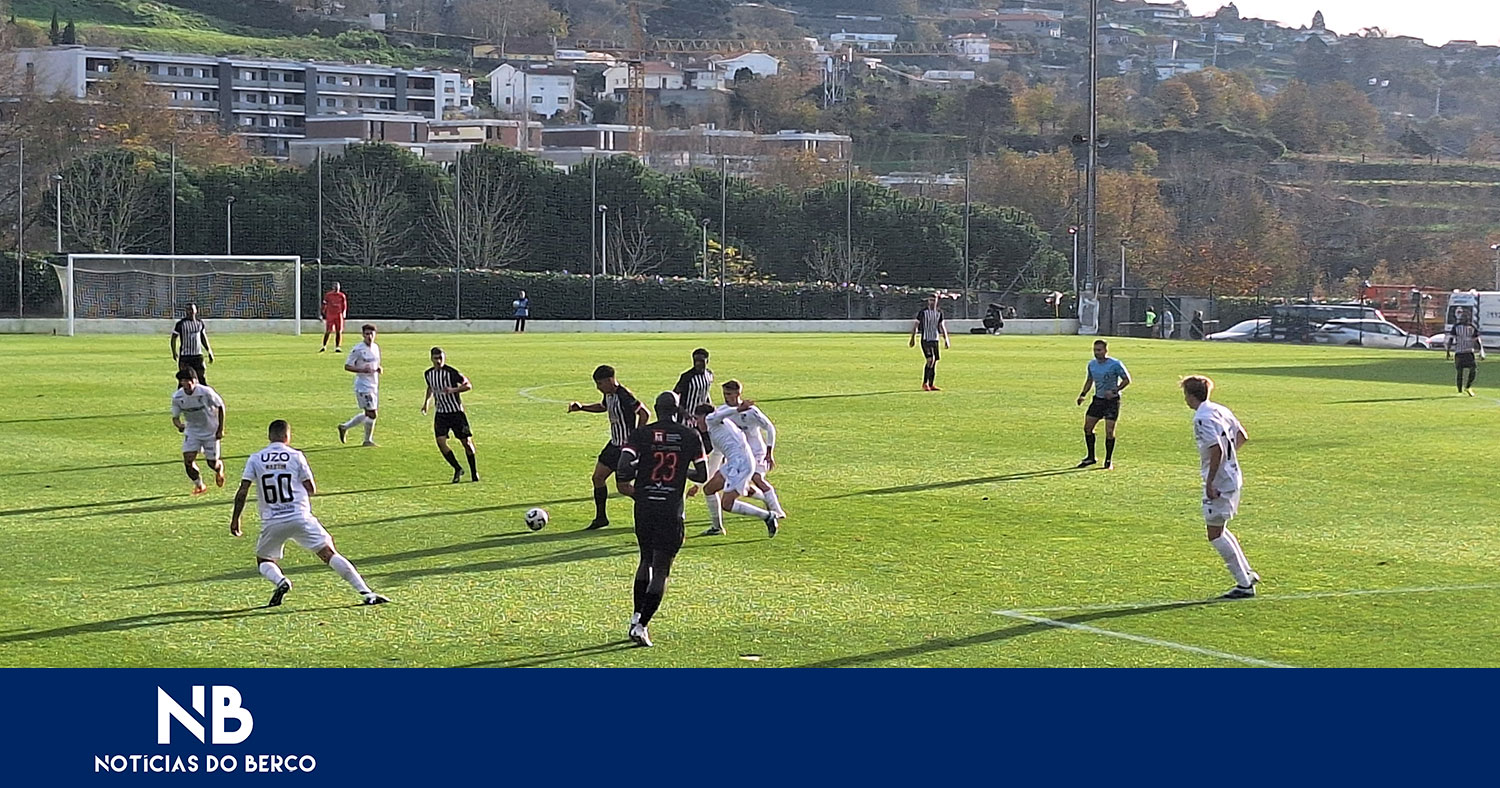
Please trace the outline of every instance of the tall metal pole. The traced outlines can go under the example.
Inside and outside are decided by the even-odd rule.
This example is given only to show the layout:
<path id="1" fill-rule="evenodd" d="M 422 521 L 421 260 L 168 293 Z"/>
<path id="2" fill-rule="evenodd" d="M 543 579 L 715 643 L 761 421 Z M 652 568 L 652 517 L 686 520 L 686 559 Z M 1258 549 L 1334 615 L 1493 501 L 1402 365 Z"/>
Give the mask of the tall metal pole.
<path id="1" fill-rule="evenodd" d="M 232 256 L 232 207 L 235 201 L 235 197 L 229 194 L 226 198 L 226 256 Z"/>
<path id="2" fill-rule="evenodd" d="M 16 242 L 18 288 L 17 317 L 24 318 L 24 267 L 25 263 L 24 234 L 25 174 L 24 139 L 19 142 L 18 164 Z"/>
<path id="3" fill-rule="evenodd" d="M 721 243 L 720 302 L 720 318 L 722 323 L 726 318 L 727 259 L 729 244 L 729 236 L 727 226 L 727 193 L 728 189 L 727 156 L 721 154 L 721 214 L 720 221 Z"/>
<path id="4" fill-rule="evenodd" d="M 852 226 L 852 159 L 846 162 L 846 231 L 845 262 L 845 280 L 849 279 L 853 269 Z M 843 284 L 846 291 L 846 319 L 852 319 L 852 300 L 851 283 L 846 280 Z"/>
<path id="5" fill-rule="evenodd" d="M 597 227 L 592 217 L 597 211 L 597 165 L 599 159 L 595 156 L 590 158 L 591 166 L 591 207 L 589 215 L 589 221 L 591 229 L 590 272 L 590 320 L 596 320 L 596 285 L 595 281 L 597 268 L 599 241 L 597 234 Z"/>
<path id="6" fill-rule="evenodd" d="M 321 146 L 317 152 L 317 190 L 316 221 L 317 289 L 320 299 L 324 291 L 322 283 L 322 260 L 324 252 L 323 246 L 324 242 L 323 237 L 323 152 Z"/>
<path id="7" fill-rule="evenodd" d="M 1098 34 L 1099 0 L 1089 0 L 1088 113 L 1089 117 L 1086 183 L 1086 195 L 1087 207 L 1085 227 L 1085 253 L 1088 276 L 1087 281 L 1097 300 L 1098 288 L 1096 250 L 1098 175 Z"/>
<path id="8" fill-rule="evenodd" d="M 1120 242 L 1120 281 L 1119 286 L 1123 288 L 1127 287 L 1126 264 L 1126 255 L 1127 241 L 1123 239 Z"/>
<path id="9" fill-rule="evenodd" d="M 966 320 L 969 316 L 970 292 L 970 231 L 971 209 L 970 170 L 971 159 L 966 155 L 965 164 L 965 172 L 964 235 L 963 260 L 963 316 Z"/>
<path id="10" fill-rule="evenodd" d="M 1495 244 L 1490 247 L 1496 254 L 1494 277 L 1495 283 L 1495 290 L 1500 291 L 1500 244 Z"/>
<path id="11" fill-rule="evenodd" d="M 702 236 L 702 250 L 701 261 L 702 277 L 706 282 L 709 278 L 708 237 L 708 228 L 710 220 L 706 218 L 701 220 Z"/>
<path id="12" fill-rule="evenodd" d="M 55 238 L 56 246 L 55 250 L 56 254 L 60 256 L 63 252 L 61 205 L 61 190 L 63 178 L 62 174 L 56 174 L 52 176 L 55 187 L 55 196 L 56 200 L 55 211 Z"/>
<path id="13" fill-rule="evenodd" d="M 455 190 L 454 194 L 455 220 L 455 230 L 454 234 L 455 248 L 455 320 L 461 319 L 461 283 L 463 228 L 462 197 L 463 199 L 462 168 L 463 155 L 460 151 L 455 158 Z"/>
<path id="14" fill-rule="evenodd" d="M 608 206 L 601 203 L 598 207 L 600 218 L 600 263 L 598 275 L 607 275 L 608 265 L 607 249 L 608 229 L 607 217 L 608 215 Z"/>
<path id="15" fill-rule="evenodd" d="M 174 256 L 171 261 L 170 302 L 171 316 L 175 316 L 175 311 L 177 307 L 176 246 L 176 197 L 177 165 L 176 142 L 174 137 L 170 149 L 169 218 L 169 254 Z"/>
<path id="16" fill-rule="evenodd" d="M 1072 288 L 1076 298 L 1079 294 L 1079 227 L 1075 226 L 1070 228 L 1070 234 L 1072 237 Z"/>

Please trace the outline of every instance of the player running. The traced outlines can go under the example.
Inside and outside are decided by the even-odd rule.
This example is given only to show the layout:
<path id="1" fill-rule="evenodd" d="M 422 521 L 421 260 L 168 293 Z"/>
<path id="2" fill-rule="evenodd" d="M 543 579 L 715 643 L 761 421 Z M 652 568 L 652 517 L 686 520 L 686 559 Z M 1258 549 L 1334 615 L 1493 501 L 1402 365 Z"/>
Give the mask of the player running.
<path id="1" fill-rule="evenodd" d="M 1123 362 L 1108 356 L 1108 343 L 1098 339 L 1093 346 L 1094 358 L 1088 362 L 1085 384 L 1077 399 L 1077 404 L 1081 405 L 1092 387 L 1094 391 L 1094 397 L 1086 413 L 1083 430 L 1088 455 L 1075 467 L 1084 468 L 1096 464 L 1096 444 L 1095 427 L 1101 419 L 1105 421 L 1106 433 L 1106 455 L 1103 467 L 1108 470 L 1113 468 L 1112 457 L 1116 442 L 1115 431 L 1120 409 L 1120 392 L 1132 382 Z"/>
<path id="2" fill-rule="evenodd" d="M 661 604 L 673 562 L 685 539 L 684 510 L 684 491 L 689 479 L 703 483 L 708 477 L 703 447 L 697 431 L 681 424 L 677 394 L 663 391 L 656 399 L 656 421 L 634 430 L 621 449 L 616 474 L 617 488 L 621 494 L 634 499 L 635 530 L 640 556 L 634 579 L 634 612 L 630 620 L 629 637 L 640 646 L 652 646 L 647 627 Z"/>
<path id="3" fill-rule="evenodd" d="M 336 352 L 342 352 L 342 333 L 347 313 L 347 295 L 343 293 L 339 282 L 334 282 L 331 290 L 324 295 L 321 309 L 321 313 L 325 323 L 325 331 L 319 353 L 325 352 L 330 332 L 335 335 Z"/>
<path id="4" fill-rule="evenodd" d="M 198 383 L 194 369 L 184 368 L 176 373 L 179 387 L 173 394 L 171 402 L 172 423 L 184 435 L 182 447 L 183 461 L 187 476 L 193 483 L 192 495 L 201 495 L 207 491 L 207 486 L 201 476 L 196 461 L 200 451 L 214 472 L 216 485 L 222 487 L 226 480 L 219 449 L 225 423 L 225 405 L 219 394 L 212 388 Z"/>
<path id="5" fill-rule="evenodd" d="M 170 336 L 169 342 L 174 360 L 178 362 L 179 370 L 190 369 L 196 373 L 196 378 L 199 383 L 206 383 L 206 372 L 204 364 L 204 356 L 206 352 L 209 363 L 213 363 L 214 357 L 206 331 L 206 324 L 198 318 L 196 304 L 188 304 L 185 309 L 184 317 L 175 323 Z"/>
<path id="6" fill-rule="evenodd" d="M 942 312 L 938 307 L 938 295 L 932 294 L 927 297 L 926 306 L 917 313 L 913 325 L 909 347 L 915 347 L 919 331 L 922 338 L 922 349 L 925 359 L 923 386 L 923 391 L 941 391 L 935 384 L 936 367 L 940 357 L 938 341 L 940 335 L 944 349 L 951 349 L 950 339 Z"/>
<path id="7" fill-rule="evenodd" d="M 1238 460 L 1239 451 L 1248 440 L 1248 435 L 1233 413 L 1222 405 L 1209 401 L 1214 385 L 1206 376 L 1189 376 L 1180 381 L 1187 406 L 1195 411 L 1193 421 L 1195 438 L 1201 459 L 1201 474 L 1204 485 L 1203 512 L 1208 539 L 1221 556 L 1237 585 L 1220 597 L 1226 599 L 1253 598 L 1261 578 L 1250 566 L 1235 535 L 1228 528 L 1228 523 L 1237 513 L 1243 479 Z"/>
<path id="8" fill-rule="evenodd" d="M 454 470 L 452 483 L 457 484 L 462 480 L 463 472 L 453 452 L 448 448 L 448 437 L 451 432 L 461 443 L 465 450 L 472 481 L 479 482 L 471 431 L 460 395 L 472 389 L 472 385 L 468 378 L 454 368 L 446 365 L 445 353 L 441 347 L 432 347 L 430 353 L 432 365 L 425 373 L 426 387 L 421 413 L 426 415 L 430 399 L 435 405 L 434 423 L 435 439 L 440 452 Z"/>
<path id="9" fill-rule="evenodd" d="M 376 342 L 377 328 L 374 324 L 364 324 L 362 328 L 362 341 L 354 346 L 346 359 L 345 370 L 355 374 L 354 391 L 357 404 L 362 410 L 348 421 L 338 426 L 339 441 L 344 444 L 348 431 L 362 424 L 364 428 L 364 447 L 374 447 L 373 434 L 378 413 L 378 396 L 379 376 L 383 373 L 380 348 Z"/>
<path id="10" fill-rule="evenodd" d="M 1455 318 L 1452 330 L 1448 332 L 1445 350 L 1445 358 L 1455 358 L 1456 378 L 1458 391 L 1473 396 L 1472 386 L 1477 376 L 1476 351 L 1479 359 L 1484 359 L 1485 355 L 1478 327 L 1473 323 L 1469 311 L 1459 306 L 1455 311 Z M 1466 369 L 1468 374 L 1467 384 L 1464 379 Z"/>
<path id="11" fill-rule="evenodd" d="M 743 411 L 738 408 L 742 403 L 742 384 L 736 380 L 731 380 L 722 385 L 722 389 L 725 405 L 737 408 L 729 417 L 741 430 L 748 442 L 755 465 L 751 479 L 752 483 L 751 497 L 761 498 L 778 518 L 785 519 L 787 515 L 780 505 L 776 490 L 767 482 L 766 475 L 775 468 L 774 449 L 777 433 L 774 425 L 757 406 L 752 405 Z"/>
<path id="12" fill-rule="evenodd" d="M 720 469 L 708 480 L 703 489 L 707 495 L 721 493 L 721 510 L 762 520 L 766 525 L 768 537 L 775 537 L 779 528 L 779 515 L 738 499 L 748 494 L 756 463 L 745 435 L 730 418 L 737 410 L 748 410 L 754 404 L 743 400 L 737 407 L 725 405 L 716 409 L 711 405 L 700 405 L 695 412 L 698 428 L 709 432 L 715 445 L 724 455 L 724 462 Z M 722 535 L 727 531 L 719 520 L 701 535 Z"/>
<path id="13" fill-rule="evenodd" d="M 233 537 L 242 536 L 241 517 L 251 487 L 258 488 L 258 509 L 261 520 L 261 528 L 256 546 L 259 573 L 275 586 L 267 607 L 279 606 L 292 584 L 277 564 L 283 557 L 284 542 L 291 540 L 314 553 L 359 593 L 365 606 L 386 603 L 389 599 L 372 591 L 351 562 L 336 552 L 332 537 L 311 513 L 310 498 L 316 494 L 316 485 L 304 454 L 290 446 L 291 432 L 286 420 L 276 420 L 270 423 L 268 431 L 269 445 L 248 458 L 234 504 L 230 532 Z"/>
<path id="14" fill-rule="evenodd" d="M 609 525 L 606 507 L 608 493 L 607 482 L 618 466 L 621 450 L 632 432 L 645 423 L 649 416 L 646 409 L 631 392 L 616 381 L 614 367 L 602 364 L 592 373 L 595 386 L 603 396 L 601 402 L 582 405 L 577 402 L 569 403 L 567 412 L 607 413 L 609 419 L 611 434 L 610 440 L 598 455 L 592 478 L 596 516 L 586 530 L 600 529 Z"/>

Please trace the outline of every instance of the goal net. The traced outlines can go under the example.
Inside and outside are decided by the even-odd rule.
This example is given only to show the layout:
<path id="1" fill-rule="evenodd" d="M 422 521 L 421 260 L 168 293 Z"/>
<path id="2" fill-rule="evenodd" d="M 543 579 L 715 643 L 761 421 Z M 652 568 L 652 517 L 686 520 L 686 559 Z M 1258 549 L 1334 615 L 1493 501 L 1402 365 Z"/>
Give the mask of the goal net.
<path id="1" fill-rule="evenodd" d="M 74 254 L 68 256 L 66 266 L 55 265 L 66 306 L 67 335 L 82 331 L 106 332 L 120 329 L 119 321 L 176 319 L 186 305 L 197 304 L 199 317 L 211 321 L 244 320 L 248 330 L 301 334 L 301 258 L 296 256 L 193 256 Z"/>

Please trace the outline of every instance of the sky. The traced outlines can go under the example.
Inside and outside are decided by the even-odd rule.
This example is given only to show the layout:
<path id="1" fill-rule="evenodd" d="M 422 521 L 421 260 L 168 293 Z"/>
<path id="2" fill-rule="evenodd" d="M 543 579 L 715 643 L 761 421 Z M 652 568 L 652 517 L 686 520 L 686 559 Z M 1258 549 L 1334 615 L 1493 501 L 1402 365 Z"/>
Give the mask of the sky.
<path id="1" fill-rule="evenodd" d="M 1434 45 L 1441 45 L 1450 40 L 1475 40 L 1482 44 L 1500 45 L 1500 0 L 1234 0 L 1243 17 L 1277 20 L 1292 27 L 1309 25 L 1315 10 L 1323 11 L 1328 29 L 1341 34 L 1353 34 L 1366 27 L 1379 26 L 1392 35 L 1406 35 L 1419 37 Z M 1194 14 L 1211 14 L 1230 0 L 1185 0 Z"/>

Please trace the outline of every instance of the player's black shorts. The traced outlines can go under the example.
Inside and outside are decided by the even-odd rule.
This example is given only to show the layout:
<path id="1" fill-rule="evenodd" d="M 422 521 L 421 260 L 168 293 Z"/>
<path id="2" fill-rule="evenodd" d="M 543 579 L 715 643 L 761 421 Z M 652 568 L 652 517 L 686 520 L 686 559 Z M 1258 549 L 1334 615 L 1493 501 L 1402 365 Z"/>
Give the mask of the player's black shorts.
<path id="1" fill-rule="evenodd" d="M 685 528 L 684 521 L 678 511 L 664 512 L 655 508 L 642 507 L 638 505 L 635 511 L 635 533 L 641 549 L 676 554 L 685 542 Z"/>
<path id="2" fill-rule="evenodd" d="M 451 432 L 456 439 L 463 440 L 472 436 L 471 429 L 465 412 L 460 411 L 449 413 L 439 412 L 434 415 L 434 430 L 436 437 L 447 437 Z"/>
<path id="3" fill-rule="evenodd" d="M 1087 411 L 1086 417 L 1111 421 L 1117 421 L 1119 417 L 1120 405 L 1120 398 L 1104 398 L 1095 396 L 1092 401 Z"/>
<path id="4" fill-rule="evenodd" d="M 597 462 L 613 470 L 617 468 L 621 455 L 621 447 L 616 445 L 611 442 L 602 449 L 597 458 Z"/>
<path id="5" fill-rule="evenodd" d="M 922 351 L 925 357 L 929 358 L 935 361 L 940 360 L 940 355 L 939 342 L 935 340 L 931 341 L 923 340 L 921 344 Z"/>
<path id="6" fill-rule="evenodd" d="M 199 383 L 205 383 L 206 370 L 203 357 L 202 355 L 188 355 L 184 354 L 179 356 L 179 369 L 193 369 L 197 374 L 197 379 Z"/>
<path id="7" fill-rule="evenodd" d="M 1456 353 L 1454 357 L 1455 359 L 1455 364 L 1458 369 L 1476 368 L 1475 354 L 1470 351 L 1465 353 Z"/>

